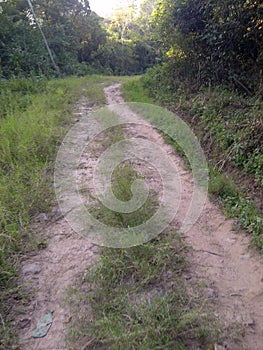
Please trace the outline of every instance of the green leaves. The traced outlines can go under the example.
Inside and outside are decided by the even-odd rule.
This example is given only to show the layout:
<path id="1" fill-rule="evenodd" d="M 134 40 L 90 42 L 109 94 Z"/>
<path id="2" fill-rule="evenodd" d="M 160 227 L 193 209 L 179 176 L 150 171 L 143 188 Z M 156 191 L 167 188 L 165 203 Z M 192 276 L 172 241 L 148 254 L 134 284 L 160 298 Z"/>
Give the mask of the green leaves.
<path id="1" fill-rule="evenodd" d="M 225 84 L 229 87 L 237 89 L 246 94 L 262 93 L 263 42 L 262 37 L 262 6 L 260 1 L 230 0 L 211 1 L 199 0 L 161 0 L 154 13 L 155 23 L 154 29 L 156 41 L 160 44 L 162 59 L 176 65 L 176 76 L 171 76 L 171 79 L 182 77 L 198 85 Z M 170 55 L 176 51 L 183 52 L 183 55 Z M 187 62 L 182 58 L 187 56 Z"/>

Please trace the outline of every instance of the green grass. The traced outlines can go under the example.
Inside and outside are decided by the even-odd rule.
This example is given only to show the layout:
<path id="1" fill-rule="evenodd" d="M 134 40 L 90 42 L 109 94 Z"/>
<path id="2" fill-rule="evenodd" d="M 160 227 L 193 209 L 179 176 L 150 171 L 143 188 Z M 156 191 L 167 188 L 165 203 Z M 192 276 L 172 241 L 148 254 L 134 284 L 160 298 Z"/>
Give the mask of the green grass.
<path id="1" fill-rule="evenodd" d="M 97 200 L 96 204 L 92 203 L 93 204 L 89 208 L 90 213 L 97 219 L 104 223 L 106 225 L 125 228 L 131 227 L 135 227 L 148 221 L 152 216 L 158 207 L 158 200 L 157 195 L 154 191 L 150 191 L 149 195 L 145 203 L 137 211 L 130 213 L 122 213 L 111 210 L 101 204 Z M 127 163 L 122 163 L 115 170 L 112 177 L 112 190 L 117 199 L 124 201 L 129 201 L 132 197 L 131 186 L 134 181 L 142 178 L 133 168 L 131 164 Z"/>
<path id="2" fill-rule="evenodd" d="M 0 80 L 0 107 L 1 105 L 0 114 L 0 118 L 14 114 L 18 111 L 25 111 L 32 102 L 32 97 L 45 91 L 47 84 L 47 80 L 43 78 L 39 80 L 28 79 L 24 79 L 4 80 Z"/>
<path id="3" fill-rule="evenodd" d="M 240 228 L 245 229 L 248 233 L 252 235 L 253 241 L 261 250 L 263 253 L 263 218 L 261 214 L 253 202 L 253 201 L 243 196 L 236 185 L 230 179 L 216 171 L 210 171 L 210 178 L 209 189 L 210 193 L 217 197 L 219 202 L 223 207 L 227 216 L 230 218 L 234 218 L 238 219 L 239 225 Z"/>
<path id="4" fill-rule="evenodd" d="M 20 253 L 28 250 L 35 249 L 37 238 L 30 230 L 30 224 L 35 215 L 43 212 L 48 213 L 54 199 L 53 186 L 53 171 L 56 154 L 60 143 L 74 120 L 72 113 L 73 104 L 83 95 L 87 96 L 88 100 L 101 107 L 105 102 L 105 97 L 102 89 L 115 78 L 92 76 L 83 78 L 71 78 L 47 81 L 22 80 L 0 81 L 0 98 L 1 102 L 0 121 L 0 226 L 1 230 L 0 237 L 0 312 L 1 316 L 0 325 L 0 348 L 7 349 L 12 344 L 9 312 L 13 301 L 8 299 L 12 294 L 12 290 L 16 289 L 16 273 Z"/>
<path id="5" fill-rule="evenodd" d="M 205 303 L 195 289 L 194 296 L 182 277 L 186 270 L 187 265 L 184 258 L 184 247 L 178 236 L 168 230 L 157 239 L 142 246 L 126 249 L 102 249 L 100 262 L 89 269 L 86 279 L 86 289 L 82 297 L 89 306 L 88 315 L 77 321 L 77 328 L 72 328 L 70 336 L 77 341 L 83 337 L 89 340 L 89 349 L 154 349 L 195 349 L 199 346 L 203 349 L 208 349 L 212 339 L 215 341 L 217 335 L 215 330 L 218 326 L 208 315 Z M 74 296 L 75 304 L 78 299 Z"/>
<path id="6" fill-rule="evenodd" d="M 148 103 L 153 103 L 153 99 L 152 99 L 145 94 L 145 91 L 142 84 L 141 83 L 141 77 L 135 77 L 131 79 L 131 78 L 126 81 L 124 81 L 124 83 L 122 87 L 122 93 L 125 100 L 125 101 L 129 102 Z"/>
<path id="7" fill-rule="evenodd" d="M 259 249 L 263 251 L 263 216 L 250 194 L 248 187 L 245 193 L 243 188 L 234 185 L 234 181 L 231 176 L 224 175 L 225 169 L 233 168 L 248 176 L 262 188 L 263 175 L 262 108 L 262 100 L 254 98 L 244 98 L 220 89 L 199 91 L 195 93 L 188 90 L 180 83 L 176 92 L 162 86 L 158 90 L 158 78 L 155 82 L 149 75 L 140 79 L 131 78 L 130 82 L 125 82 L 123 89 L 126 99 L 131 102 L 139 102 L 145 100 L 150 96 L 160 104 L 164 105 L 173 111 L 180 114 L 186 122 L 188 122 L 201 141 L 204 150 L 209 161 L 210 173 L 210 180 L 209 189 L 211 194 L 217 197 L 228 217 L 237 219 L 241 227 L 251 234 L 253 241 Z M 165 141 L 173 145 L 176 151 L 182 156 L 181 148 L 166 135 Z M 151 122 L 155 124 L 154 117 Z"/>

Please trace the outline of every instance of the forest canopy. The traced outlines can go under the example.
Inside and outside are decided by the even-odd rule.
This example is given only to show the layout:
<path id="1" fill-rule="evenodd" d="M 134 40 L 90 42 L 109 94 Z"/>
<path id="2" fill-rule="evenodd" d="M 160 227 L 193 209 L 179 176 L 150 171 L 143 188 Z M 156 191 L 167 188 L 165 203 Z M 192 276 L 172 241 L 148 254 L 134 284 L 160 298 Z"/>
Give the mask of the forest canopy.
<path id="1" fill-rule="evenodd" d="M 128 8 L 119 9 L 111 20 L 106 20 L 100 17 L 90 9 L 89 2 L 85 0 L 31 0 L 38 22 L 46 38 L 55 62 L 61 74 L 66 75 L 77 74 L 82 75 L 92 73 L 100 73 L 122 75 L 140 74 L 155 63 L 156 54 L 144 31 L 137 23 L 138 12 L 135 11 L 135 5 L 133 1 Z M 29 76 L 42 75 L 51 76 L 57 73 L 52 64 L 46 47 L 27 0 L 8 0 L 0 3 L 0 77 L 5 78 L 16 76 Z"/>
<path id="2" fill-rule="evenodd" d="M 49 45 L 61 75 L 99 73 L 121 75 L 142 74 L 149 68 L 159 63 L 155 71 L 156 79 L 166 79 L 165 84 L 175 89 L 175 81 L 183 81 L 195 87 L 225 84 L 229 88 L 237 89 L 247 94 L 262 94 L 263 78 L 263 3 L 259 0 L 144 0 L 138 10 L 135 0 L 128 1 L 128 6 L 116 8 L 111 19 L 103 19 L 93 12 L 87 0 L 31 0 L 39 23 Z M 1 3 L 0 12 L 0 77 L 40 75 L 52 76 L 56 73 L 27 0 L 8 0 Z"/>

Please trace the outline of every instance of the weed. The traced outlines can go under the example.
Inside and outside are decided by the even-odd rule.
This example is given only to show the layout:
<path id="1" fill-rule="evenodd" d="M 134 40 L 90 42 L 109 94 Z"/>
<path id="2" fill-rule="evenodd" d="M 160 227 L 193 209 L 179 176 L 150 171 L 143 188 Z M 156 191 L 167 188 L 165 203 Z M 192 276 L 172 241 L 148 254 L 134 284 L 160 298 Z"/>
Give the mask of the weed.
<path id="1" fill-rule="evenodd" d="M 146 201 L 141 208 L 134 212 L 130 213 L 122 213 L 113 211 L 102 205 L 97 201 L 96 204 L 92 203 L 92 206 L 89 207 L 89 210 L 93 216 L 101 221 L 105 224 L 110 226 L 119 227 L 134 227 L 146 222 L 151 218 L 155 211 L 158 207 L 158 200 L 156 192 L 151 191 Z M 141 177 L 133 168 L 131 164 L 123 163 L 116 168 L 113 174 L 112 179 L 112 190 L 116 197 L 117 198 L 122 201 L 127 201 L 131 200 L 132 196 L 131 186 L 133 182 L 137 179 L 141 179 Z"/>
<path id="2" fill-rule="evenodd" d="M 214 170 L 210 169 L 210 171 L 209 192 L 214 195 L 218 196 L 222 198 L 232 197 L 236 197 L 238 195 L 238 191 L 234 184 L 233 183 L 232 184 L 230 179 L 225 176 Z"/>

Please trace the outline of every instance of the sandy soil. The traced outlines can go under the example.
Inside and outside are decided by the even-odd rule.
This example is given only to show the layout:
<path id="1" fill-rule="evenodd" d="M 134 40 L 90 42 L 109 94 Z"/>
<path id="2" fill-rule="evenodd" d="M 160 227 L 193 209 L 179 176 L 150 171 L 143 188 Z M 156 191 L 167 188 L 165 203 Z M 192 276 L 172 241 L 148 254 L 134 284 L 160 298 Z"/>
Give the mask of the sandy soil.
<path id="1" fill-rule="evenodd" d="M 184 237 L 186 243 L 190 246 L 189 258 L 192 269 L 192 278 L 204 283 L 210 287 L 206 289 L 208 298 L 214 299 L 215 303 L 219 305 L 218 317 L 229 332 L 226 336 L 226 345 L 229 350 L 263 350 L 263 259 L 258 253 L 249 248 L 249 238 L 241 232 L 237 233 L 232 231 L 233 221 L 227 220 L 221 211 L 208 200 L 203 212 L 198 221 Z M 26 257 L 23 262 L 21 272 L 21 278 L 26 284 L 29 291 L 33 291 L 30 304 L 17 322 L 22 350 L 58 350 L 69 349 L 64 338 L 72 316 L 65 300 L 68 288 L 74 286 L 76 282 L 85 272 L 86 266 L 95 262 L 98 256 L 98 248 L 93 244 L 72 231 L 65 219 L 61 218 L 56 220 L 45 229 L 43 236 L 48 242 L 47 248 L 41 251 L 36 255 Z M 191 173 L 185 169 L 183 162 L 170 146 L 165 144 L 160 134 L 148 124 L 137 126 L 137 122 L 141 124 L 142 120 L 139 116 L 133 116 L 134 123 L 125 128 L 126 137 L 142 137 L 152 141 L 161 146 L 173 159 L 177 166 L 183 188 L 183 194 L 175 222 L 175 229 L 183 218 L 191 200 L 193 189 L 193 183 Z M 40 318 L 44 315 L 47 310 L 54 312 L 54 322 L 47 336 L 38 340 L 31 338 L 32 332 Z M 108 104 L 124 103 L 120 93 L 120 84 L 115 84 L 105 89 Z M 81 100 L 77 112 L 80 117 L 87 117 L 86 101 Z M 238 341 L 233 341 L 233 329 L 237 324 L 242 331 Z M 127 115 L 132 112 L 125 105 L 123 112 Z"/>

